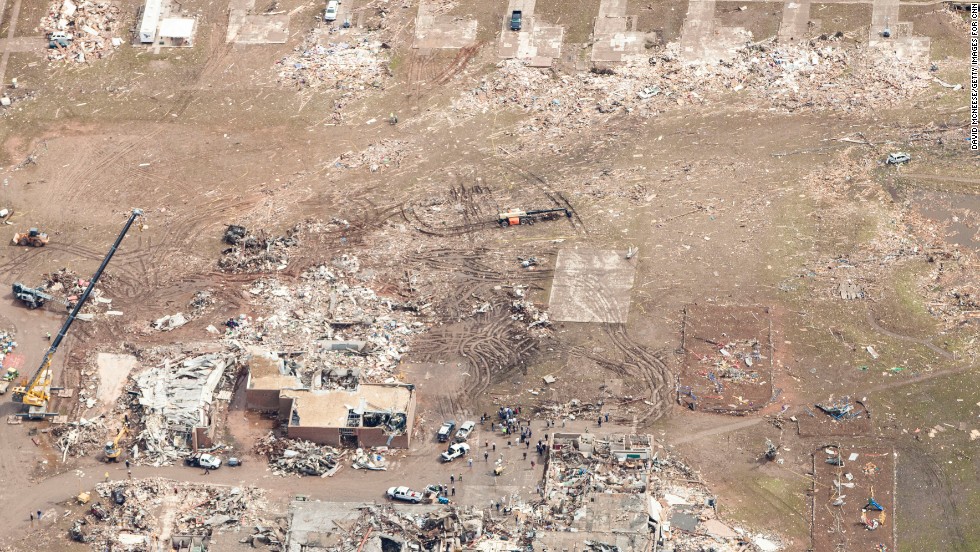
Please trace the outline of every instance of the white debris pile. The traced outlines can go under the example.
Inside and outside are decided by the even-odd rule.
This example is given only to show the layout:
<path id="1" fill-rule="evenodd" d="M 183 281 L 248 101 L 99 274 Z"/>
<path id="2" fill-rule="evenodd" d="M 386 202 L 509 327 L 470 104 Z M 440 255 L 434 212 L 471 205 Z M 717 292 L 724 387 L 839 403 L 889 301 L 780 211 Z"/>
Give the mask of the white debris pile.
<path id="1" fill-rule="evenodd" d="M 379 447 L 384 450 L 375 449 L 366 451 L 362 448 L 356 449 L 352 467 L 355 469 L 364 469 L 374 471 L 383 471 L 387 470 L 387 465 L 386 460 L 382 454 L 383 450 L 386 451 L 388 447 Z"/>
<path id="2" fill-rule="evenodd" d="M 171 331 L 187 324 L 188 320 L 186 316 L 182 313 L 178 313 L 171 315 L 166 315 L 153 322 L 154 329 L 161 331 Z"/>
<path id="3" fill-rule="evenodd" d="M 348 453 L 329 446 L 316 444 L 308 441 L 279 438 L 270 432 L 266 437 L 258 441 L 253 449 L 254 453 L 266 456 L 269 460 L 270 467 L 275 475 L 284 476 L 290 474 L 295 474 L 317 476 L 330 476 L 341 468 L 340 460 Z"/>
<path id="4" fill-rule="evenodd" d="M 373 88 L 381 88 L 390 76 L 388 55 L 384 53 L 386 46 L 381 41 L 366 39 L 321 43 L 321 29 L 313 29 L 303 44 L 277 62 L 279 66 L 278 81 L 283 84 L 291 84 L 298 88 L 335 89 L 343 91 L 348 98 L 361 91 Z"/>
<path id="5" fill-rule="evenodd" d="M 101 448 L 107 441 L 108 432 L 102 416 L 92 419 L 81 418 L 76 422 L 71 422 L 57 426 L 51 431 L 57 438 L 57 447 L 62 453 L 62 458 L 84 456 L 94 449 Z"/>
<path id="6" fill-rule="evenodd" d="M 377 295 L 374 290 L 354 283 L 353 275 L 360 271 L 357 257 L 346 255 L 334 261 L 331 267 L 323 265 L 306 271 L 298 282 L 287 284 L 275 278 L 262 279 L 250 284 L 246 291 L 261 301 L 265 309 L 263 315 L 253 319 L 244 315 L 227 321 L 229 339 L 271 347 L 308 351 L 303 361 L 305 366 L 329 366 L 335 370 L 357 371 L 360 382 L 368 383 L 394 382 L 393 373 L 403 354 L 407 352 L 410 337 L 427 329 L 413 307 Z M 312 383 L 313 371 L 299 374 L 304 384 L 319 388 L 319 383 Z"/>
<path id="7" fill-rule="evenodd" d="M 122 44 L 122 39 L 118 37 L 121 27 L 119 7 L 109 2 L 97 2 L 85 1 L 78 3 L 72 0 L 53 0 L 48 7 L 47 14 L 42 17 L 37 30 L 43 33 L 52 46 L 47 53 L 48 59 L 54 61 L 62 60 L 81 63 L 108 56 L 116 47 Z"/>
<path id="8" fill-rule="evenodd" d="M 158 466 L 172 463 L 190 449 L 195 428 L 210 428 L 215 408 L 215 393 L 225 376 L 230 380 L 235 376 L 233 369 L 237 362 L 237 356 L 230 353 L 212 353 L 176 360 L 167 360 L 161 365 L 143 372 L 133 378 L 142 428 L 136 439 L 148 462 Z"/>
<path id="9" fill-rule="evenodd" d="M 527 286 L 515 285 L 512 290 L 513 298 L 511 304 L 512 320 L 528 323 L 527 330 L 538 326 L 543 327 L 549 327 L 551 322 L 547 311 L 542 311 L 531 301 L 526 296 Z"/>
<path id="10" fill-rule="evenodd" d="M 195 536 L 205 542 L 224 529 L 254 525 L 267 526 L 258 515 L 266 505 L 263 491 L 254 487 L 235 487 L 182 482 L 161 478 L 149 478 L 137 480 L 105 482 L 97 485 L 96 490 L 101 500 L 97 500 L 90 510 L 91 516 L 76 526 L 71 535 L 73 539 L 89 543 L 95 550 L 154 550 L 156 537 L 162 534 Z"/>
<path id="11" fill-rule="evenodd" d="M 736 93 L 747 107 L 798 109 L 825 109 L 849 111 L 887 105 L 920 92 L 932 82 L 927 69 L 870 46 L 850 47 L 833 40 L 801 45 L 777 45 L 774 40 L 739 48 L 733 60 L 712 64 L 689 64 L 679 60 L 677 44 L 671 44 L 643 61 L 625 64 L 612 72 L 563 75 L 528 67 L 519 60 L 505 60 L 473 90 L 454 101 L 454 109 L 466 113 L 482 112 L 501 106 L 513 106 L 533 114 L 520 129 L 521 134 L 561 134 L 565 129 L 587 127 L 597 119 L 624 112 L 650 117 L 672 106 L 709 103 Z"/>

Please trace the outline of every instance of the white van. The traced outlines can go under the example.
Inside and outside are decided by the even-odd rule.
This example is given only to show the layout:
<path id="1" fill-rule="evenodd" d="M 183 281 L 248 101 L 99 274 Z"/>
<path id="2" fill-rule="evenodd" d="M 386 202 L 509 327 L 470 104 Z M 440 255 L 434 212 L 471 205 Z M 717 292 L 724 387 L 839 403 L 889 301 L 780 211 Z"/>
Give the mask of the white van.
<path id="1" fill-rule="evenodd" d="M 324 21 L 335 21 L 337 18 L 339 7 L 339 0 L 329 0 L 326 9 L 324 17 Z"/>

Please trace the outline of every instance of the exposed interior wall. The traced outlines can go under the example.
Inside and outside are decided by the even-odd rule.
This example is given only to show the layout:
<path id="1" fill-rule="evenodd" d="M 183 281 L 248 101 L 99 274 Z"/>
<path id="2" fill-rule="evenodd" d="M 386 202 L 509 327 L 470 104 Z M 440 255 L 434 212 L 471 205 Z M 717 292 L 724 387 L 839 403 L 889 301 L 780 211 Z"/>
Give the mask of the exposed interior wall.
<path id="1" fill-rule="evenodd" d="M 267 411 L 277 411 L 280 407 L 280 391 L 271 389 L 246 389 L 246 408 L 250 410 Z"/>
<path id="2" fill-rule="evenodd" d="M 336 447 L 340 447 L 340 430 L 337 428 L 325 428 L 294 426 L 288 426 L 287 432 L 288 438 L 308 440 L 312 442 Z"/>

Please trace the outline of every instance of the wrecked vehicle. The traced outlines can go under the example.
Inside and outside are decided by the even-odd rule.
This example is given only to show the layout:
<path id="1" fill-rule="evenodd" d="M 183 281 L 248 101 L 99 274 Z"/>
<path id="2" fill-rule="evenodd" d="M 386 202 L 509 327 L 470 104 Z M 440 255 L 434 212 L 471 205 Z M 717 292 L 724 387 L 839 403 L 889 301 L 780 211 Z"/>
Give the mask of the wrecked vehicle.
<path id="1" fill-rule="evenodd" d="M 457 432 L 455 436 L 455 442 L 462 442 L 466 441 L 471 434 L 475 428 L 475 422 L 471 421 L 467 421 L 462 424 Z"/>
<path id="2" fill-rule="evenodd" d="M 109 514 L 105 508 L 100 504 L 102 503 L 97 502 L 91 507 L 90 512 L 97 520 L 103 521 L 109 517 Z"/>
<path id="3" fill-rule="evenodd" d="M 77 542 L 85 543 L 88 540 L 86 536 L 82 531 L 82 527 L 88 523 L 84 519 L 80 519 L 75 521 L 69 530 L 69 535 L 71 539 Z"/>
<path id="4" fill-rule="evenodd" d="M 909 154 L 902 152 L 896 152 L 888 155 L 886 160 L 886 164 L 891 165 L 895 165 L 908 163 L 911 159 L 911 156 Z"/>

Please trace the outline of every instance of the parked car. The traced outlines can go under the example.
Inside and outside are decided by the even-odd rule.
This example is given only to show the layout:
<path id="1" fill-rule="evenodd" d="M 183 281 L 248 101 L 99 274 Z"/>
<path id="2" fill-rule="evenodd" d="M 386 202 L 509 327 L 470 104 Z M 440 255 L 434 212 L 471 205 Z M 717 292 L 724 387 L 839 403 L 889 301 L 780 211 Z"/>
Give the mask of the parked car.
<path id="1" fill-rule="evenodd" d="M 185 458 L 185 464 L 189 466 L 210 469 L 218 469 L 221 465 L 221 459 L 213 455 L 205 453 L 197 453 Z"/>
<path id="2" fill-rule="evenodd" d="M 126 501 L 126 497 L 122 488 L 117 488 L 112 491 L 111 495 L 114 502 L 118 505 L 124 505 Z"/>
<path id="3" fill-rule="evenodd" d="M 230 457 L 227 461 L 226 465 L 230 467 L 236 467 L 241 466 L 242 462 L 240 458 L 234 457 Z"/>
<path id="4" fill-rule="evenodd" d="M 389 499 L 398 500 L 409 502 L 413 504 L 417 504 L 423 499 L 423 494 L 412 490 L 405 486 L 393 487 L 388 489 L 386 493 Z"/>
<path id="5" fill-rule="evenodd" d="M 339 9 L 339 0 L 329 0 L 325 11 L 324 18 L 325 21 L 336 21 Z"/>
<path id="6" fill-rule="evenodd" d="M 510 23 L 510 29 L 513 31 L 520 31 L 522 27 L 522 13 L 519 9 L 512 12 Z"/>
<path id="7" fill-rule="evenodd" d="M 452 433 L 456 426 L 456 421 L 447 421 L 442 424 L 437 434 L 438 442 L 445 442 L 449 440 Z"/>
<path id="8" fill-rule="evenodd" d="M 908 162 L 911 160 L 911 156 L 909 154 L 902 152 L 896 152 L 888 155 L 886 160 L 886 164 L 892 165 L 903 164 Z"/>
<path id="9" fill-rule="evenodd" d="M 450 462 L 469 453 L 470 447 L 468 443 L 457 443 L 450 446 L 447 451 L 440 456 L 442 462 Z"/>
<path id="10" fill-rule="evenodd" d="M 460 427 L 455 436 L 455 442 L 462 442 L 466 441 L 475 428 L 475 422 L 471 421 L 465 421 Z"/>

